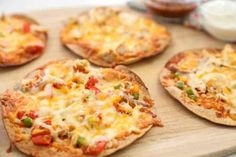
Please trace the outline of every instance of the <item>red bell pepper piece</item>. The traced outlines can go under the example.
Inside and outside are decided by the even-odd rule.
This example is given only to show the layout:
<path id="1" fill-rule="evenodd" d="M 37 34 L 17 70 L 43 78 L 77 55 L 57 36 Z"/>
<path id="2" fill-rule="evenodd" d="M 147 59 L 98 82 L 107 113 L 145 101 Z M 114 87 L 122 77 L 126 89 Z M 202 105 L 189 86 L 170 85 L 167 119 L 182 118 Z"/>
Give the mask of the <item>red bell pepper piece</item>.
<path id="1" fill-rule="evenodd" d="M 38 116 L 34 111 L 30 111 L 30 112 L 26 114 L 26 116 L 32 118 L 32 119 L 36 119 Z"/>
<path id="2" fill-rule="evenodd" d="M 46 146 L 50 144 L 52 141 L 52 136 L 50 135 L 40 135 L 36 136 L 33 136 L 32 139 L 33 144 L 42 146 Z"/>
<path id="3" fill-rule="evenodd" d="M 30 30 L 30 23 L 26 22 L 24 23 L 22 28 L 23 32 L 27 33 L 30 32 L 31 28 Z"/>
<path id="4" fill-rule="evenodd" d="M 44 123 L 48 125 L 51 125 L 51 120 L 45 120 Z"/>
<path id="5" fill-rule="evenodd" d="M 30 45 L 26 47 L 25 50 L 28 54 L 33 54 L 31 55 L 36 54 L 37 54 L 43 51 L 44 47 L 43 45 Z"/>
<path id="6" fill-rule="evenodd" d="M 98 155 L 103 151 L 104 151 L 105 148 L 107 144 L 107 141 L 98 141 L 95 146 L 88 146 L 82 147 L 83 153 L 87 155 Z"/>
<path id="7" fill-rule="evenodd" d="M 52 142 L 53 138 L 51 135 L 49 130 L 45 128 L 40 127 L 38 128 L 34 128 L 31 133 L 32 134 L 32 138 L 31 139 L 33 143 L 33 144 L 37 145 L 46 146 L 50 144 Z"/>
<path id="8" fill-rule="evenodd" d="M 17 117 L 18 119 L 22 119 L 25 113 L 25 111 L 20 111 L 18 112 L 17 113 Z"/>
<path id="9" fill-rule="evenodd" d="M 97 82 L 98 84 L 98 80 L 95 78 L 91 76 L 90 78 L 89 76 L 89 79 L 87 83 L 85 84 L 85 88 L 93 91 L 97 94 L 100 92 L 102 92 L 95 86 L 96 84 Z"/>

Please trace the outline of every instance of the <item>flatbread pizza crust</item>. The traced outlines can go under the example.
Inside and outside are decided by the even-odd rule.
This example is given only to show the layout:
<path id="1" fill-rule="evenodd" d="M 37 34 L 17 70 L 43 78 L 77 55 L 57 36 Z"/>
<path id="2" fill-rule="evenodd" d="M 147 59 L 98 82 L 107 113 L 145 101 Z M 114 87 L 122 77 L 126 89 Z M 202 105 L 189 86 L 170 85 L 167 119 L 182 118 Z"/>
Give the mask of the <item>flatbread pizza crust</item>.
<path id="1" fill-rule="evenodd" d="M 17 135 L 16 133 L 22 132 L 22 130 L 21 130 L 14 125 L 6 119 L 7 120 L 3 120 L 5 128 L 6 128 L 8 135 L 12 144 L 16 146 L 17 149 L 26 154 L 31 156 L 40 157 L 88 157 L 88 155 L 83 155 L 82 151 L 77 149 L 77 150 L 71 148 L 61 149 L 59 151 L 56 149 L 52 147 L 48 148 L 49 147 L 43 147 L 37 146 L 32 143 L 30 139 L 18 142 L 16 141 Z M 125 140 L 121 141 L 118 142 L 118 147 L 116 148 L 111 148 L 107 149 L 98 156 L 107 156 L 114 153 L 115 152 L 124 148 L 131 144 L 136 140 L 139 138 L 140 138 L 152 128 L 152 126 L 150 126 L 146 128 L 138 135 L 134 135 L 128 136 Z"/>
<path id="2" fill-rule="evenodd" d="M 87 155 L 83 154 L 82 150 L 80 149 L 69 146 L 66 147 L 65 145 L 61 146 L 54 143 L 48 147 L 46 146 L 38 146 L 32 143 L 31 138 L 28 132 L 24 127 L 19 127 L 19 125 L 12 122 L 7 114 L 9 112 L 13 112 L 16 110 L 17 106 L 22 104 L 28 101 L 25 97 L 15 91 L 11 90 L 6 90 L 8 91 L 4 92 L 0 98 L 0 103 L 3 116 L 2 115 L 4 125 L 9 137 L 11 143 L 15 145 L 20 151 L 28 155 L 39 157 L 79 157 L 84 157 L 95 156 L 93 155 Z M 154 123 L 142 129 L 139 134 L 133 133 L 125 137 L 125 139 L 118 140 L 116 147 L 106 149 L 97 156 L 106 156 L 111 154 L 129 145 L 142 136 L 151 129 L 153 125 L 158 126 L 162 126 L 161 122 L 157 118 Z M 117 66 L 113 68 L 113 69 L 129 77 L 131 82 L 135 82 L 140 85 L 144 94 L 150 95 L 147 88 L 141 79 L 134 73 L 128 69 L 124 66 Z M 46 68 L 50 64 L 56 63 L 62 61 L 53 61 L 35 70 Z M 154 103 L 150 109 L 154 114 L 155 112 Z M 31 77 L 31 72 L 25 76 L 27 77 Z"/>
<path id="3" fill-rule="evenodd" d="M 106 67 L 114 67 L 117 65 L 127 65 L 138 61 L 144 58 L 151 57 L 163 52 L 169 44 L 171 39 L 170 34 L 164 26 L 155 22 L 151 18 L 129 11 L 131 10 L 124 10 L 112 8 L 103 7 L 99 7 L 82 13 L 78 15 L 78 19 L 80 19 L 80 15 L 88 18 L 82 21 L 81 25 L 86 24 L 87 20 L 89 21 L 89 19 L 96 15 L 89 15 L 93 12 L 97 12 L 99 18 L 102 14 L 98 12 L 110 12 L 110 14 L 122 14 L 140 19 L 144 19 L 145 22 L 149 22 L 152 25 L 156 25 L 152 29 L 156 29 L 155 31 L 149 34 L 152 34 L 148 37 L 142 36 L 141 31 L 151 29 L 151 27 L 151 25 L 149 29 L 149 25 L 145 25 L 143 29 L 139 28 L 136 32 L 132 32 L 134 36 L 141 36 L 136 39 L 130 35 L 126 38 L 131 38 L 134 42 L 131 44 L 136 44 L 136 46 L 131 48 L 128 47 L 127 41 L 120 41 L 117 44 L 117 39 L 111 39 L 102 34 L 102 35 L 95 34 L 101 38 L 106 38 L 110 40 L 109 42 L 103 41 L 95 41 L 97 40 L 83 35 L 83 31 L 79 28 L 75 31 L 77 35 L 81 36 L 76 38 L 68 34 L 73 34 L 70 31 L 73 22 L 69 22 L 64 28 L 61 32 L 61 41 L 64 46 L 76 54 L 83 58 L 87 59 L 92 63 L 99 66 Z M 116 23 L 115 27 L 123 26 L 128 28 L 129 27 L 135 27 L 135 23 L 131 26 L 127 26 L 126 22 L 124 20 L 122 24 Z M 110 17 L 105 17 L 104 21 L 93 25 L 98 26 L 104 24 L 108 21 Z M 118 38 L 124 38 L 124 35 L 122 33 L 114 35 Z M 104 31 L 108 28 L 103 28 L 101 26 L 100 31 Z M 113 32 L 108 31 L 108 35 L 112 36 Z M 110 47 L 109 45 L 113 45 L 112 44 L 116 46 Z M 74 24 L 78 22 L 75 19 Z M 101 48 L 103 47 L 109 47 L 111 48 Z M 119 18 L 115 19 L 119 21 Z M 137 49 L 135 48 L 141 46 Z"/>
<path id="4" fill-rule="evenodd" d="M 216 55 L 216 56 L 220 55 L 222 50 L 220 49 L 214 49 L 207 48 L 203 49 L 200 49 L 188 50 L 184 52 L 181 52 L 176 55 L 175 55 L 168 61 L 163 69 L 160 74 L 160 81 L 162 85 L 168 92 L 171 96 L 177 100 L 185 107 L 190 111 L 203 118 L 215 123 L 230 126 L 236 126 L 236 120 L 234 120 L 228 116 L 220 117 L 217 115 L 216 110 L 202 107 L 202 104 L 198 104 L 197 102 L 193 101 L 187 97 L 187 96 L 182 93 L 186 92 L 180 89 L 174 84 L 172 79 L 170 79 L 170 75 L 173 75 L 173 72 L 179 71 L 178 63 L 182 60 L 187 60 L 186 56 L 187 57 L 191 54 L 195 54 L 195 58 L 198 59 L 204 56 L 204 52 L 208 52 L 210 54 Z M 183 74 L 184 73 L 188 73 L 189 71 L 187 70 L 191 70 L 193 71 L 196 70 L 190 67 L 189 67 L 186 69 L 182 69 Z"/>
<path id="5" fill-rule="evenodd" d="M 30 32 L 35 37 L 39 39 L 41 43 L 36 43 L 36 45 L 31 45 L 27 47 L 19 47 L 10 52 L 4 52 L 4 51 L 0 49 L 0 67 L 4 67 L 17 66 L 25 64 L 39 57 L 43 54 L 46 44 L 48 36 L 46 29 L 40 26 L 38 22 L 31 18 L 25 15 L 19 14 L 13 14 L 11 15 L 4 15 L 0 17 L 0 22 L 5 20 L 7 18 L 11 18 L 17 20 L 22 22 L 22 28 L 24 33 L 28 33 Z M 12 32 L 16 31 L 13 29 L 17 29 L 19 32 L 19 26 L 11 26 Z M 8 48 L 8 45 L 4 45 L 3 47 L 6 49 Z M 2 39 L 3 44 L 5 44 L 4 41 L 6 39 Z M 21 41 L 14 41 L 17 42 L 23 42 Z M 24 24 L 28 24 L 25 27 Z M 0 46 L 2 46 L 1 43 L 0 42 Z M 30 27 L 33 25 L 33 28 Z M 21 36 L 20 34 L 18 37 Z M 9 41 L 5 42 L 8 43 L 8 42 Z M 1 30 L 4 31 L 6 30 Z"/>

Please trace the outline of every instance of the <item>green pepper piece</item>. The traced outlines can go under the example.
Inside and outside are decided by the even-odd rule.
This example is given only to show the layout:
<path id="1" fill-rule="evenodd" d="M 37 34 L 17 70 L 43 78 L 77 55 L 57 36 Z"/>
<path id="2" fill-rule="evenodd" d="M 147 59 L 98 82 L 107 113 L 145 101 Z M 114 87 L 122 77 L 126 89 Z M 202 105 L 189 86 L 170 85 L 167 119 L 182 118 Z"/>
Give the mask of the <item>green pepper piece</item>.
<path id="1" fill-rule="evenodd" d="M 138 100 L 139 98 L 139 93 L 133 93 L 132 95 L 135 100 Z"/>
<path id="2" fill-rule="evenodd" d="M 182 90 L 184 89 L 184 83 L 182 81 L 178 81 L 177 83 L 176 81 L 176 87 L 177 87 Z"/>
<path id="3" fill-rule="evenodd" d="M 197 96 L 193 95 L 188 95 L 189 98 L 195 101 L 197 100 Z"/>
<path id="4" fill-rule="evenodd" d="M 189 89 L 185 92 L 189 95 L 194 95 L 193 90 L 191 89 Z"/>
<path id="5" fill-rule="evenodd" d="M 32 119 L 28 117 L 23 119 L 22 120 L 22 121 L 25 127 L 29 128 L 32 127 L 33 123 Z"/>
<path id="6" fill-rule="evenodd" d="M 195 95 L 194 94 L 192 89 L 189 89 L 185 92 L 187 93 L 189 98 L 195 101 L 197 100 L 197 96 Z"/>
<path id="7" fill-rule="evenodd" d="M 119 85 L 114 86 L 114 89 L 120 89 L 121 88 L 121 84 L 117 84 Z"/>
<path id="8" fill-rule="evenodd" d="M 79 136 L 76 142 L 76 147 L 80 148 L 82 146 L 87 144 L 85 143 L 87 143 L 85 138 L 80 136 Z"/>

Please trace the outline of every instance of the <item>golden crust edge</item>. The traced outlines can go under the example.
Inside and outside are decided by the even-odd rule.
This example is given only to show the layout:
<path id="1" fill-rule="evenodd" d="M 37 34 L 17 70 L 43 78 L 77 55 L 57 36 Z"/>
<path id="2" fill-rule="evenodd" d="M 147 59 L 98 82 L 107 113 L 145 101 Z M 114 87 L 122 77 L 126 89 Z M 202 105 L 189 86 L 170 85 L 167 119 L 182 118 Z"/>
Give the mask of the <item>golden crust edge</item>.
<path id="1" fill-rule="evenodd" d="M 118 62 L 114 61 L 114 62 L 110 64 L 103 61 L 100 61 L 89 57 L 91 56 L 87 55 L 89 50 L 87 51 L 82 47 L 78 44 L 68 43 L 64 43 L 62 40 L 62 44 L 72 52 L 81 57 L 88 60 L 92 63 L 98 66 L 107 67 L 114 67 L 120 65 L 128 65 L 139 61 L 146 58 L 151 58 L 149 57 L 155 56 L 159 54 L 164 53 L 168 46 L 169 46 L 171 39 L 169 36 L 165 43 L 160 45 L 162 46 L 156 51 L 154 51 L 150 53 L 147 54 L 149 55 L 142 55 L 127 59 L 120 62 Z"/>
<path id="2" fill-rule="evenodd" d="M 2 120 L 4 121 L 4 125 L 6 129 L 11 142 L 15 145 L 18 150 L 28 155 L 31 155 L 37 157 L 82 157 L 90 157 L 90 155 L 83 155 L 80 149 L 75 149 L 77 150 L 76 153 L 68 151 L 59 151 L 53 147 L 50 147 L 36 146 L 29 140 L 25 140 L 18 142 L 14 142 L 15 130 L 16 129 L 12 129 L 12 123 L 7 120 Z M 98 155 L 100 157 L 109 155 L 115 153 L 115 152 L 124 148 L 136 141 L 136 140 L 140 138 L 150 130 L 152 126 L 150 126 L 146 128 L 138 135 L 133 134 L 130 136 L 126 137 L 126 139 L 118 142 L 118 146 L 117 148 L 113 148 L 107 149 L 105 151 Z M 72 150 L 75 150 L 73 147 Z"/>

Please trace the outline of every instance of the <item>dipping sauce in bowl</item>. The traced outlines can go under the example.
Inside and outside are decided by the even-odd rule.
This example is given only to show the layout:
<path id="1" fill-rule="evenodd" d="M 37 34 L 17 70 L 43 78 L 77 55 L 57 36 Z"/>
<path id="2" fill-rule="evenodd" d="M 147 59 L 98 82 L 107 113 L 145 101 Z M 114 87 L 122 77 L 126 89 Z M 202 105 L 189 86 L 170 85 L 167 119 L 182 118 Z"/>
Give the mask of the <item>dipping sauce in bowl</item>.
<path id="1" fill-rule="evenodd" d="M 201 19 L 201 23 L 206 31 L 214 37 L 218 39 L 226 41 L 235 42 L 236 40 L 236 1 L 234 0 L 214 0 L 203 4 L 200 8 Z"/>
<path id="2" fill-rule="evenodd" d="M 145 3 L 147 7 L 151 12 L 156 14 L 160 16 L 171 18 L 176 18 L 183 17 L 187 15 L 192 11 L 196 9 L 197 5 L 196 0 L 147 0 Z"/>

